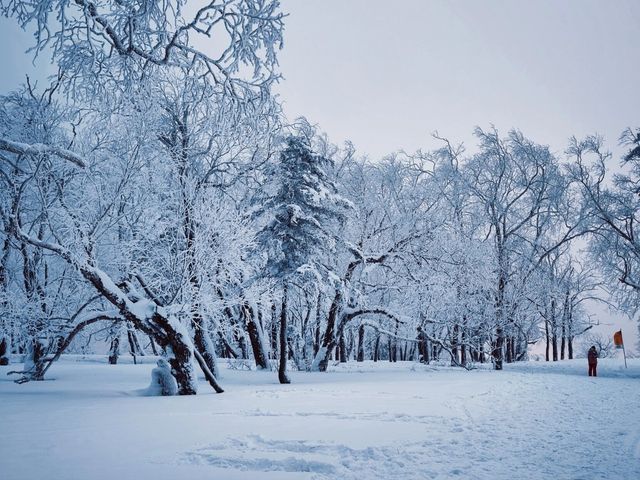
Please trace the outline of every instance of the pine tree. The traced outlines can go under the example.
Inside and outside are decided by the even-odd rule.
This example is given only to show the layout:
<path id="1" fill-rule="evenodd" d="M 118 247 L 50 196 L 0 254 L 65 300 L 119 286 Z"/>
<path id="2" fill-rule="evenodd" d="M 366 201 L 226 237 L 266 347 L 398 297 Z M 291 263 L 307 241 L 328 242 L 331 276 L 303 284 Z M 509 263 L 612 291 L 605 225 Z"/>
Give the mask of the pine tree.
<path id="1" fill-rule="evenodd" d="M 335 247 L 334 229 L 343 222 L 349 203 L 340 196 L 327 174 L 328 169 L 332 167 L 332 161 L 313 152 L 309 135 L 291 135 L 285 141 L 285 147 L 271 170 L 264 190 L 266 197 L 253 215 L 264 222 L 256 237 L 257 245 L 265 255 L 265 271 L 267 276 L 277 281 L 282 289 L 279 342 L 279 379 L 281 383 L 290 383 L 286 373 L 287 353 L 287 295 L 292 279 L 297 276 L 321 279 L 329 273 L 323 261 Z"/>

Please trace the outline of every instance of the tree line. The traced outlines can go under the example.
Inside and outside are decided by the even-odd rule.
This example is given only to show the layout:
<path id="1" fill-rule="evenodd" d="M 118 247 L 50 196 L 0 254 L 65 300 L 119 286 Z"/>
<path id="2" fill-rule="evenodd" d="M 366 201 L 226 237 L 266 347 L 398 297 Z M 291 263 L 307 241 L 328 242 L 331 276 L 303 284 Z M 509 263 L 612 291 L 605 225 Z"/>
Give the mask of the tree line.
<path id="1" fill-rule="evenodd" d="M 280 383 L 289 383 L 287 369 L 325 371 L 331 361 L 442 359 L 462 367 L 485 361 L 502 370 L 503 363 L 527 359 L 529 345 L 545 339 L 547 361 L 574 357 L 576 339 L 592 326 L 585 303 L 606 293 L 629 313 L 637 307 L 639 247 L 635 237 L 640 153 L 640 131 L 628 130 L 620 137 L 628 151 L 615 175 L 601 137 L 572 138 L 562 159 L 516 130 L 476 129 L 477 149 L 468 153 L 462 145 L 436 135 L 441 147 L 432 151 L 397 152 L 371 162 L 348 143 L 337 147 L 307 119 L 287 120 L 270 88 L 279 80 L 277 61 L 285 20 L 276 0 L 207 1 L 195 12 L 182 1 L 146 2 L 40 0 L 33 2 L 0 0 L 0 11 L 35 32 L 39 55 L 51 55 L 59 73 L 42 87 L 30 82 L 0 98 L 0 354 L 25 353 L 25 367 L 16 381 L 41 380 L 52 362 L 70 347 L 108 342 L 110 363 L 116 363 L 123 347 L 135 356 L 151 353 L 166 357 L 181 395 L 197 393 L 196 366 L 219 393 L 217 358 L 245 359 L 264 369 L 277 368 Z"/>

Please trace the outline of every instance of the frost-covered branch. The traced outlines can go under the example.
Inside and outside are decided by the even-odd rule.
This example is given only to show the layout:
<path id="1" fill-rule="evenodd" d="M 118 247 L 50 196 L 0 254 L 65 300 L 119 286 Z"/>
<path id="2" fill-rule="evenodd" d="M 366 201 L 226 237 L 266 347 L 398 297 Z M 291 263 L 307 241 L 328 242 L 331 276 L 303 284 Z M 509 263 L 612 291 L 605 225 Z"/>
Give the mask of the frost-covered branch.
<path id="1" fill-rule="evenodd" d="M 2 150 L 16 154 L 23 155 L 33 155 L 37 156 L 46 155 L 55 155 L 74 164 L 79 167 L 84 168 L 87 164 L 83 158 L 77 154 L 69 150 L 39 143 L 33 144 L 28 144 L 19 142 L 11 141 L 7 139 L 0 138 L 0 150 Z"/>

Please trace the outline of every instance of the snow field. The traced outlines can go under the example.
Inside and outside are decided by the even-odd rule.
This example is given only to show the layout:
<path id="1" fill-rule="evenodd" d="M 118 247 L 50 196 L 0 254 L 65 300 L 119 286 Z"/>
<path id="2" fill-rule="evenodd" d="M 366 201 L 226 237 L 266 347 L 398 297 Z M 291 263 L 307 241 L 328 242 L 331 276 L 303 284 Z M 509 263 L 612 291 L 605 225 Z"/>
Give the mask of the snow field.
<path id="1" fill-rule="evenodd" d="M 155 363 L 108 365 L 93 358 L 68 357 L 50 369 L 51 381 L 15 385 L 5 374 L 17 366 L 0 367 L 0 476 L 3 480 L 54 479 L 353 479 L 625 479 L 640 479 L 640 360 L 631 360 L 626 371 L 617 360 L 600 360 L 598 379 L 587 377 L 584 359 L 554 363 L 532 362 L 507 366 L 503 373 L 480 369 L 468 372 L 445 367 L 428 367 L 411 363 L 352 363 L 332 367 L 329 373 L 291 372 L 292 384 L 279 386 L 275 373 L 228 369 L 222 361 L 224 394 L 217 395 L 203 382 L 198 397 L 141 397 Z"/>

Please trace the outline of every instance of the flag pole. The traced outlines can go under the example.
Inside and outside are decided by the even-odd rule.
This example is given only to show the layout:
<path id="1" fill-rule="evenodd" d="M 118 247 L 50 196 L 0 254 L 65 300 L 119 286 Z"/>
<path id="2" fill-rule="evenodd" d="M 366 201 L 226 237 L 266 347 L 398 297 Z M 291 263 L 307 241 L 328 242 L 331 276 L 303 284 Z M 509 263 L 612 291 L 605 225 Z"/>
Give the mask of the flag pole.
<path id="1" fill-rule="evenodd" d="M 628 368 L 627 363 L 626 357 L 626 353 L 624 345 L 624 340 L 622 343 L 623 355 L 625 363 L 625 368 Z M 621 338 L 622 336 L 622 332 L 620 328 Z"/>

